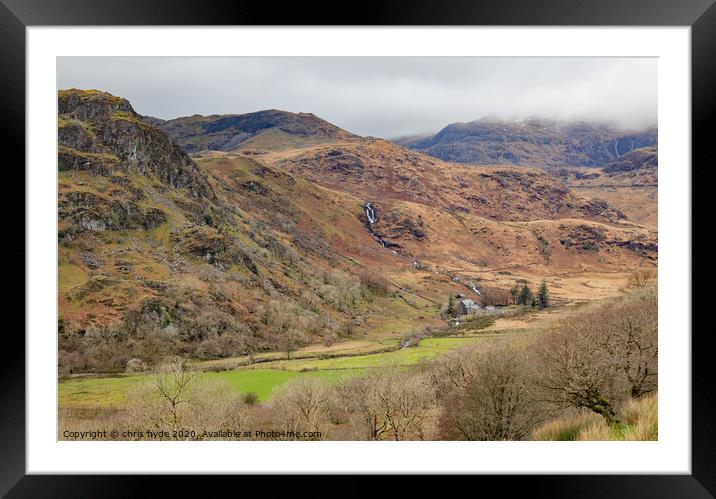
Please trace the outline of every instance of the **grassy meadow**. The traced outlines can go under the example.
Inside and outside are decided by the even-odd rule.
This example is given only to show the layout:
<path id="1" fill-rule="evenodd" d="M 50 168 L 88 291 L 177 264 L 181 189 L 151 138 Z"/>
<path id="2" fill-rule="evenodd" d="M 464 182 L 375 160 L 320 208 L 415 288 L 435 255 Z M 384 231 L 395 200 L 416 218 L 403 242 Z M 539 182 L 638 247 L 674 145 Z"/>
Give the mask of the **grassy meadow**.
<path id="1" fill-rule="evenodd" d="M 230 388 L 241 393 L 255 392 L 261 402 L 269 398 L 273 390 L 290 380 L 302 376 L 323 378 L 329 380 L 338 380 L 358 375 L 366 369 L 391 365 L 406 366 L 433 359 L 451 350 L 481 341 L 488 337 L 472 336 L 463 337 L 429 338 L 422 340 L 418 346 L 392 351 L 361 355 L 354 355 L 331 358 L 305 358 L 287 359 L 263 362 L 231 370 L 203 372 L 199 374 L 202 380 L 226 382 Z M 59 384 L 58 399 L 60 408 L 104 408 L 121 407 L 127 393 L 135 386 L 150 379 L 151 375 L 140 374 L 106 377 L 92 377 L 63 380 Z M 377 342 L 379 347 L 385 348 L 385 342 Z"/>

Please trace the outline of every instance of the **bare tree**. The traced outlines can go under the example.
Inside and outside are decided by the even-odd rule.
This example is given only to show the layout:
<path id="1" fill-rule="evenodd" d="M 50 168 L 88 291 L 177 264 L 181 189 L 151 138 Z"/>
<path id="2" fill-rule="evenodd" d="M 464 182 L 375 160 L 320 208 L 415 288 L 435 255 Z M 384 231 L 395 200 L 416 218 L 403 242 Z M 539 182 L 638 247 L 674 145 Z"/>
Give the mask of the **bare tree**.
<path id="1" fill-rule="evenodd" d="M 655 286 L 648 286 L 635 291 L 620 304 L 614 308 L 609 325 L 612 329 L 616 339 L 617 360 L 626 389 L 631 397 L 638 398 L 657 389 L 658 349 L 658 305 L 657 290 Z"/>
<path id="2" fill-rule="evenodd" d="M 185 409 L 192 400 L 195 386 L 195 374 L 184 369 L 180 360 L 176 359 L 160 366 L 147 382 L 137 387 L 129 394 L 128 407 L 128 424 L 132 426 L 141 427 L 145 429 L 173 431 L 184 427 L 184 419 Z"/>
<path id="3" fill-rule="evenodd" d="M 180 360 L 176 360 L 162 366 L 158 371 L 154 373 L 149 381 L 137 387 L 129 396 L 124 424 L 128 429 L 142 431 L 150 430 L 169 432 L 161 438 L 194 439 L 212 438 L 212 434 L 219 430 L 234 430 L 246 426 L 251 420 L 249 408 L 243 403 L 240 394 L 231 389 L 226 383 L 200 381 L 195 372 L 185 370 Z"/>
<path id="4" fill-rule="evenodd" d="M 649 270 L 638 270 L 633 273 L 630 277 L 628 283 L 629 288 L 637 289 L 641 289 L 655 286 L 657 278 L 657 274 L 656 271 L 648 269 Z"/>
<path id="5" fill-rule="evenodd" d="M 448 353 L 436 359 L 426 373 L 434 387 L 439 399 L 443 400 L 453 397 L 456 390 L 464 390 L 476 374 L 476 356 L 473 350 L 468 348 L 461 348 Z"/>
<path id="6" fill-rule="evenodd" d="M 558 323 L 553 332 L 547 334 L 541 350 L 543 366 L 540 384 L 551 393 L 551 400 L 562 405 L 587 408 L 603 416 L 609 424 L 620 421 L 617 412 L 618 405 L 629 397 L 637 397 L 657 389 L 657 301 L 656 288 L 652 286 L 634 292 L 618 302 L 597 306 Z"/>
<path id="7" fill-rule="evenodd" d="M 305 335 L 296 329 L 290 329 L 283 333 L 283 339 L 285 350 L 287 355 L 287 359 L 291 359 L 291 353 L 303 345 L 306 341 Z"/>
<path id="8" fill-rule="evenodd" d="M 615 345 L 612 338 L 599 335 L 593 326 L 594 322 L 599 317 L 593 314 L 582 317 L 582 325 L 577 321 L 563 323 L 557 331 L 545 341 L 543 352 L 544 368 L 539 383 L 550 392 L 549 400 L 563 406 L 585 407 L 601 415 L 610 423 L 617 422 L 616 405 L 616 389 L 617 369 L 612 355 Z"/>
<path id="9" fill-rule="evenodd" d="M 464 353 L 469 357 L 469 361 L 453 359 L 448 365 L 454 368 L 451 372 L 456 375 L 453 382 L 458 389 L 444 400 L 444 408 L 441 418 L 441 437 L 452 440 L 519 440 L 525 438 L 534 427 L 542 421 L 545 415 L 545 407 L 537 398 L 535 394 L 530 362 L 524 350 L 520 348 L 493 345 L 482 350 L 472 350 Z"/>

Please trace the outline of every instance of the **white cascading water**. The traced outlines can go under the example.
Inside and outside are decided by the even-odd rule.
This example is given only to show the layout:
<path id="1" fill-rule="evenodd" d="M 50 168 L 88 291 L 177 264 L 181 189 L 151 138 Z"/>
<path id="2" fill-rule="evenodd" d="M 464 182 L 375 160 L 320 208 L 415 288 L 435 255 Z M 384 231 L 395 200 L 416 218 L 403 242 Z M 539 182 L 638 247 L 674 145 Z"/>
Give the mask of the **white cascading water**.
<path id="1" fill-rule="evenodd" d="M 365 203 L 364 208 L 366 215 L 368 219 L 369 225 L 368 229 L 375 238 L 383 247 L 387 248 L 390 246 L 383 239 L 373 232 L 372 226 L 377 220 L 375 209 L 371 205 L 371 203 Z M 393 253 L 397 255 L 397 252 L 393 251 Z"/>
<path id="2" fill-rule="evenodd" d="M 364 207 L 368 220 L 371 225 L 375 223 L 376 222 L 375 213 L 374 209 L 372 208 L 371 203 L 365 203 Z"/>

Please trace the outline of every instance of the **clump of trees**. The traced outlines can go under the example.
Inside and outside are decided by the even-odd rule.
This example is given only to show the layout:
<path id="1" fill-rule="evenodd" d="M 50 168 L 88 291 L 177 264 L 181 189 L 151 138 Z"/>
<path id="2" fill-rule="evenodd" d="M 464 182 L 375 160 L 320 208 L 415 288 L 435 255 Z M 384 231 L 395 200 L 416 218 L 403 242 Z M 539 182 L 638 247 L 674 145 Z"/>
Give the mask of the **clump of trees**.
<path id="1" fill-rule="evenodd" d="M 548 288 L 546 280 L 543 279 L 540 284 L 537 294 L 533 292 L 526 280 L 519 280 L 514 287 L 510 289 L 509 293 L 513 301 L 517 305 L 532 306 L 534 307 L 545 308 L 549 306 L 550 300 Z"/>
<path id="2" fill-rule="evenodd" d="M 439 312 L 439 316 L 444 319 L 457 316 L 457 306 L 454 298 L 452 292 L 448 297 L 447 301 L 441 305 Z"/>
<path id="3" fill-rule="evenodd" d="M 406 333 L 401 340 L 400 344 L 400 348 L 408 348 L 418 346 L 422 339 L 429 337 L 432 333 L 432 328 L 429 326 L 424 326 L 412 330 Z"/>
<path id="4" fill-rule="evenodd" d="M 362 286 L 370 292 L 374 293 L 380 296 L 385 296 L 389 294 L 390 284 L 387 279 L 386 279 L 380 275 L 365 269 L 362 269 L 356 272 Z"/>
<path id="5" fill-rule="evenodd" d="M 481 289 L 481 303 L 485 306 L 505 306 L 509 305 L 511 295 L 509 290 L 494 287 L 482 286 Z"/>
<path id="6" fill-rule="evenodd" d="M 334 403 L 332 389 L 326 382 L 315 378 L 299 378 L 288 383 L 275 394 L 270 405 L 273 426 L 292 432 L 296 435 L 306 435 L 305 439 L 312 440 L 328 438 L 331 423 L 331 410 Z M 292 436 L 290 440 L 296 440 Z"/>
<path id="7" fill-rule="evenodd" d="M 289 438 L 307 440 L 339 438 L 353 440 L 418 440 L 435 438 L 437 434 L 437 420 L 439 409 L 434 392 L 427 377 L 405 372 L 393 366 L 372 370 L 359 378 L 330 382 L 317 378 L 300 378 L 290 381 L 275 393 L 264 417 L 264 423 L 272 427 L 284 428 L 295 433 Z"/>

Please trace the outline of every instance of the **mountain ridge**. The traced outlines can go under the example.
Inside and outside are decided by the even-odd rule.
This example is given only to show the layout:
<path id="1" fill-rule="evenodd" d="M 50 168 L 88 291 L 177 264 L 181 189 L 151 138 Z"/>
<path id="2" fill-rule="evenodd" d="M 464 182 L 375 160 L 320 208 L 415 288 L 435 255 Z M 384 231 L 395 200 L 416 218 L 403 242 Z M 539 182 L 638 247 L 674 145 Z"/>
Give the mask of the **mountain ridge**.
<path id="1" fill-rule="evenodd" d="M 205 116 L 196 114 L 191 116 L 165 120 L 144 116 L 144 120 L 162 130 L 189 153 L 195 153 L 203 150 L 220 151 L 224 152 L 249 148 L 265 148 L 271 150 L 285 147 L 281 142 L 290 137 L 297 138 L 289 144 L 293 147 L 309 145 L 334 140 L 350 140 L 358 137 L 320 118 L 312 113 L 296 113 L 275 109 L 268 109 L 249 113 L 221 115 L 217 114 Z"/>
<path id="2" fill-rule="evenodd" d="M 444 160 L 469 164 L 498 164 L 505 163 L 538 166 L 544 168 L 564 166 L 601 166 L 636 148 L 655 145 L 657 141 L 657 131 L 654 127 L 641 132 L 622 131 L 613 126 L 582 121 L 562 122 L 535 119 L 519 121 L 491 121 L 482 119 L 469 122 L 450 123 L 435 134 L 394 139 L 394 142 Z"/>

